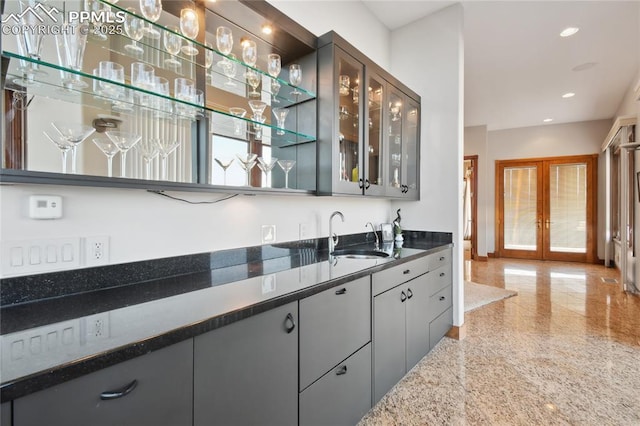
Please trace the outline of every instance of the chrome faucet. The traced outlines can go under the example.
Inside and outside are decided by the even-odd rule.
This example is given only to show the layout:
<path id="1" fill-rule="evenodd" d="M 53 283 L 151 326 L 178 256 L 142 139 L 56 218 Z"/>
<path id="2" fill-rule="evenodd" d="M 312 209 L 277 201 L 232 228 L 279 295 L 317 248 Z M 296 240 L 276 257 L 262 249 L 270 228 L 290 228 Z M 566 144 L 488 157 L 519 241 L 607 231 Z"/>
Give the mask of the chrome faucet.
<path id="1" fill-rule="evenodd" d="M 379 248 L 379 238 L 376 231 L 374 225 L 371 223 L 373 222 L 368 222 L 365 226 L 365 227 L 369 225 L 370 225 L 372 230 L 375 237 L 375 249 L 378 250 Z"/>
<path id="2" fill-rule="evenodd" d="M 339 238 L 337 234 L 333 233 L 332 228 L 332 221 L 335 216 L 339 216 L 342 220 L 343 223 L 344 221 L 344 216 L 340 211 L 336 211 L 331 214 L 329 224 L 329 239 L 328 243 L 329 249 L 329 253 L 331 253 L 335 250 L 335 246 L 338 244 Z"/>

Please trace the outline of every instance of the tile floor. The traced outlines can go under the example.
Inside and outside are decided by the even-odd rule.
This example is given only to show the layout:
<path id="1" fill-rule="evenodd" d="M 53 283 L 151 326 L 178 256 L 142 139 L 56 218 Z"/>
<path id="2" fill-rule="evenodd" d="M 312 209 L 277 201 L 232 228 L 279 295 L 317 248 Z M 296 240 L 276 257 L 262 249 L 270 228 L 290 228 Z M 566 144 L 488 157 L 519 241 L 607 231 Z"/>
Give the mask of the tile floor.
<path id="1" fill-rule="evenodd" d="M 603 283 L 601 277 L 619 279 L 619 271 L 601 266 L 570 263 L 491 259 L 487 262 L 465 262 L 465 279 L 518 291 L 518 295 L 466 314 L 467 336 L 462 342 L 445 338 L 395 387 L 361 420 L 361 425 L 640 425 L 640 297 L 623 293 L 620 284 Z"/>

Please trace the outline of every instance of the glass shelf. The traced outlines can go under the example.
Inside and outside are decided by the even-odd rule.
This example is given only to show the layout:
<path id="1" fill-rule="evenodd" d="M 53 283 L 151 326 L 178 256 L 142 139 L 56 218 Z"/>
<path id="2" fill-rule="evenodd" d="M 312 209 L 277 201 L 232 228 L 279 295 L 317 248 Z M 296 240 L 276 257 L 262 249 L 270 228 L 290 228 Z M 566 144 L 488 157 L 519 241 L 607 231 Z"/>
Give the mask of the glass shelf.
<path id="1" fill-rule="evenodd" d="M 77 102 L 80 95 L 89 95 L 82 97 L 82 104 L 89 106 L 104 108 L 106 103 L 113 103 L 114 111 L 126 113 L 139 107 L 187 119 L 195 119 L 203 116 L 204 111 L 229 118 L 226 120 L 211 119 L 212 132 L 222 131 L 227 134 L 233 131 L 233 120 L 241 120 L 246 123 L 247 129 L 253 129 L 257 126 L 273 130 L 269 138 L 271 142 L 264 145 L 280 146 L 293 145 L 315 141 L 315 137 L 286 129 L 282 129 L 271 123 L 270 117 L 265 123 L 259 123 L 247 118 L 238 118 L 226 111 L 221 110 L 222 106 L 213 108 L 162 95 L 136 87 L 116 82 L 44 62 L 5 51 L 2 55 L 10 59 L 5 85 L 9 82 L 22 86 L 29 94 L 73 102 Z M 108 83 L 123 88 L 125 92 L 131 92 L 128 96 L 120 97 L 116 100 L 104 95 L 96 95 L 92 90 L 94 81 Z M 86 88 L 64 87 L 61 81 L 61 72 L 77 75 L 88 84 Z M 35 64 L 41 72 L 33 74 L 33 79 L 25 80 L 25 73 L 21 70 L 25 63 Z M 148 101 L 142 106 L 139 101 L 140 95 L 148 95 L 157 101 Z M 277 131 L 283 131 L 285 135 L 277 135 Z M 249 134 L 255 135 L 255 131 Z"/>

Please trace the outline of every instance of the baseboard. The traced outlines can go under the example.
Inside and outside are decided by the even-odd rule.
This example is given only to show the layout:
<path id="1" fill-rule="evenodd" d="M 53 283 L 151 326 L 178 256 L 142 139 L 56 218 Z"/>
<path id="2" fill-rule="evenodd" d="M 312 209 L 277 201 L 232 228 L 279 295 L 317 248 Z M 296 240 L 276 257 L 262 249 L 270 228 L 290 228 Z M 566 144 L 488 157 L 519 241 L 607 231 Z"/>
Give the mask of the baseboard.
<path id="1" fill-rule="evenodd" d="M 446 336 L 456 340 L 463 340 L 466 336 L 466 324 L 461 325 L 463 326 L 454 326 L 447 332 Z"/>
<path id="2" fill-rule="evenodd" d="M 473 260 L 487 262 L 488 260 L 488 256 L 475 256 L 477 257 Z"/>
<path id="3" fill-rule="evenodd" d="M 491 252 L 489 253 L 487 253 L 488 258 L 496 258 L 496 257 L 495 253 Z"/>

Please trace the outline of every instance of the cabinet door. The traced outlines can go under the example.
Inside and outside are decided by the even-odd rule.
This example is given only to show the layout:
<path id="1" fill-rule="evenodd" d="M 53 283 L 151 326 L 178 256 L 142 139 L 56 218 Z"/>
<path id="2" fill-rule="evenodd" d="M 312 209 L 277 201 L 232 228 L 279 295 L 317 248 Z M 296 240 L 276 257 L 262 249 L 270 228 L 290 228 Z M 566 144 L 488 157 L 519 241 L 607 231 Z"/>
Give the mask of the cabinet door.
<path id="1" fill-rule="evenodd" d="M 329 372 L 300 394 L 300 426 L 306 426 L 313 425 L 324 426 L 328 425 L 337 426 L 343 425 L 347 426 L 354 425 L 364 416 L 371 407 L 371 345 L 368 344 Z"/>
<path id="2" fill-rule="evenodd" d="M 403 151 L 404 127 L 403 123 L 404 119 L 404 110 L 403 105 L 404 97 L 403 93 L 391 86 L 389 86 L 387 102 L 386 102 L 387 126 L 388 168 L 386 191 L 387 195 L 394 196 L 402 196 L 404 192 L 405 173 L 406 169 L 404 165 Z"/>
<path id="3" fill-rule="evenodd" d="M 297 404 L 298 392 L 297 360 L 298 348 L 298 320 L 297 301 L 195 337 L 194 351 L 194 425 L 293 425 L 297 423 L 298 413 Z"/>
<path id="4" fill-rule="evenodd" d="M 404 138 L 403 143 L 403 156 L 405 172 L 403 174 L 403 180 L 402 184 L 405 185 L 405 198 L 416 199 L 420 199 L 419 188 L 419 184 L 420 174 L 419 170 L 420 148 L 419 144 L 420 136 L 420 104 L 406 96 L 404 105 L 405 117 L 404 123 L 405 127 L 403 134 Z"/>
<path id="5" fill-rule="evenodd" d="M 78 425 L 107 426 L 120 425 L 143 426 L 188 426 L 192 424 L 193 362 L 193 342 L 191 339 L 171 346 L 27 396 L 14 401 L 14 426 L 36 425 L 61 426 Z M 105 399 L 107 391 L 114 395 L 112 399 Z M 115 396 L 118 391 L 124 394 L 119 397 Z M 137 385 L 131 385 L 135 379 Z M 129 393 L 124 390 L 131 389 Z"/>
<path id="6" fill-rule="evenodd" d="M 336 287 L 304 299 L 300 301 L 300 390 L 304 389 L 332 368 L 370 341 L 371 335 L 371 312 L 370 277 L 366 276 L 345 285 Z"/>
<path id="7" fill-rule="evenodd" d="M 453 325 L 453 311 L 452 306 L 430 323 L 430 350 L 446 335 Z"/>
<path id="8" fill-rule="evenodd" d="M 5 402 L 0 405 L 0 426 L 11 426 L 11 419 L 12 415 L 11 410 L 11 403 L 9 402 Z"/>
<path id="9" fill-rule="evenodd" d="M 425 274 L 412 280 L 407 283 L 406 320 L 406 369 L 409 370 L 421 360 L 429 351 L 429 308 L 430 295 L 428 289 L 428 274 Z"/>
<path id="10" fill-rule="evenodd" d="M 385 117 L 382 108 L 386 93 L 386 83 L 380 76 L 372 72 L 367 69 L 366 85 L 367 89 L 365 103 L 366 107 L 365 109 L 366 113 L 364 126 L 365 130 L 364 163 L 364 187 L 366 195 L 384 195 L 384 146 L 383 141 Z"/>
<path id="11" fill-rule="evenodd" d="M 405 309 L 407 294 L 407 288 L 406 284 L 392 289 L 375 297 L 374 302 L 373 325 L 374 329 L 373 346 L 374 353 L 373 357 L 374 369 L 374 403 L 380 400 L 404 375 L 406 371 L 405 346 Z"/>
<path id="12" fill-rule="evenodd" d="M 336 78 L 335 97 L 337 101 L 335 105 L 337 125 L 338 157 L 338 167 L 333 167 L 334 179 L 336 190 L 343 193 L 362 193 L 364 176 L 362 172 L 363 163 L 362 158 L 363 149 L 362 136 L 363 106 L 365 95 L 361 89 L 364 71 L 364 66 L 348 54 L 336 47 Z"/>

